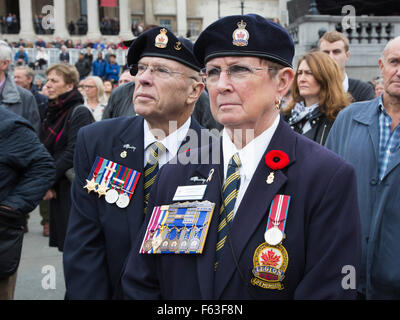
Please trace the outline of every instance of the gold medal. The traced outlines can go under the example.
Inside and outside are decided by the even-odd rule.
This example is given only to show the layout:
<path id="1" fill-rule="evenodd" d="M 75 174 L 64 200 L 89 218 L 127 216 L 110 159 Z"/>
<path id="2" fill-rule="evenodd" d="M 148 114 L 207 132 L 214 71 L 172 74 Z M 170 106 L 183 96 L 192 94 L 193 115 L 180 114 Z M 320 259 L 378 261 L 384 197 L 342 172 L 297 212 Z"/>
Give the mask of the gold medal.
<path id="1" fill-rule="evenodd" d="M 86 182 L 87 182 L 85 186 L 83 187 L 86 188 L 88 191 L 89 194 L 91 191 L 96 191 L 96 188 L 98 184 L 96 183 L 94 178 L 90 179 L 92 180 L 87 180 L 86 178 Z"/>

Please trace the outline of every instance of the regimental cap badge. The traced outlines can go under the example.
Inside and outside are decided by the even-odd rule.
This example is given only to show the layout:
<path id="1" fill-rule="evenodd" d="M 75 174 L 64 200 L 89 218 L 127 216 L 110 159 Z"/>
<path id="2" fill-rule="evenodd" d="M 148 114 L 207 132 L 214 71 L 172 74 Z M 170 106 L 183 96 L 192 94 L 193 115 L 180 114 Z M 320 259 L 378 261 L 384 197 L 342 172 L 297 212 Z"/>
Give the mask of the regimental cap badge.
<path id="1" fill-rule="evenodd" d="M 157 35 L 155 39 L 155 46 L 159 48 L 166 48 L 168 43 L 168 39 L 167 34 L 166 36 L 167 30 L 164 28 L 163 27 L 160 31 L 160 34 Z"/>
<path id="2" fill-rule="evenodd" d="M 243 46 L 247 46 L 248 44 L 249 34 L 247 30 L 245 29 L 246 25 L 246 24 L 242 19 L 241 21 L 237 23 L 238 28 L 234 30 L 233 35 L 232 33 L 233 41 L 233 45 L 241 47 Z"/>

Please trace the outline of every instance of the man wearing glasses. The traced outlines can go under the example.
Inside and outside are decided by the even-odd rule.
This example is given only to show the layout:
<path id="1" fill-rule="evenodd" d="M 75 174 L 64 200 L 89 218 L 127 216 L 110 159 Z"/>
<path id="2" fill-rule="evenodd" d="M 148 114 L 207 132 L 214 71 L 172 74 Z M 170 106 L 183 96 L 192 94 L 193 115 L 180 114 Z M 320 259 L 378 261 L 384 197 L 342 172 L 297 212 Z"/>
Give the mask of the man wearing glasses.
<path id="1" fill-rule="evenodd" d="M 180 164 L 167 164 L 159 171 L 150 199 L 146 218 L 136 244 L 131 251 L 122 281 L 124 297 L 134 299 L 350 299 L 356 298 L 356 285 L 360 261 L 360 229 L 354 170 L 350 165 L 329 151 L 294 132 L 284 121 L 279 112 L 280 99 L 286 95 L 294 78 L 292 63 L 294 43 L 284 28 L 257 15 L 252 14 L 225 17 L 208 26 L 200 35 L 194 46 L 195 55 L 204 66 L 202 72 L 209 94 L 212 114 L 223 127 L 221 155 L 217 162 L 184 165 Z M 164 207 L 174 202 L 176 189 L 189 184 L 192 176 L 206 177 L 206 189 L 202 201 L 207 200 L 215 205 L 210 224 L 196 224 L 194 232 L 185 238 L 179 237 L 178 250 L 172 251 L 159 246 L 159 237 L 163 241 L 163 233 L 156 230 L 173 229 L 162 219 L 157 226 L 157 217 L 164 217 Z M 183 245 L 188 241 L 194 249 L 197 245 L 196 238 L 200 231 L 205 242 L 201 253 Z M 171 233 L 186 234 L 187 224 L 180 228 L 177 223 Z M 146 241 L 152 237 L 151 246 Z M 202 152 L 203 148 L 192 153 Z"/>
<path id="2" fill-rule="evenodd" d="M 72 188 L 72 206 L 64 251 L 64 264 L 67 294 L 68 299 L 109 299 L 118 297 L 119 282 L 125 260 L 134 241 L 145 216 L 145 210 L 152 185 L 159 168 L 181 152 L 186 153 L 199 145 L 197 141 L 189 141 L 189 128 L 201 139 L 200 126 L 191 116 L 195 103 L 205 87 L 199 75 L 200 66 L 192 52 L 192 44 L 187 39 L 179 39 L 169 30 L 157 27 L 141 34 L 132 44 L 128 53 L 128 61 L 132 74 L 135 78 L 135 90 L 132 98 L 137 116 L 104 120 L 79 132 L 76 148 L 74 166 L 76 175 Z"/>

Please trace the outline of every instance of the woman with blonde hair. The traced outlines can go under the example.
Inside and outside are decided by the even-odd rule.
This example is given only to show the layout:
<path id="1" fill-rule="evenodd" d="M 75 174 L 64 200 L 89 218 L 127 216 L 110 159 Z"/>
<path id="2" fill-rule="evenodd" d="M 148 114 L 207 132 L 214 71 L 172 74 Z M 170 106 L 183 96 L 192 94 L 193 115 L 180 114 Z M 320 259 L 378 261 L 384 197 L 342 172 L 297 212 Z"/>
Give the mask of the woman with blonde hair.
<path id="1" fill-rule="evenodd" d="M 330 129 L 340 110 L 341 110 L 350 104 L 350 98 L 343 89 L 339 67 L 336 62 L 325 53 L 316 51 L 312 51 L 300 58 L 298 62 L 298 67 L 292 87 L 292 100 L 284 113 L 289 124 L 296 131 L 313 140 L 322 145 L 324 145 Z"/>
<path id="2" fill-rule="evenodd" d="M 106 106 L 107 102 L 107 98 L 105 94 L 103 82 L 101 78 L 96 76 L 89 76 L 84 81 L 83 87 L 85 94 L 84 96 L 85 104 L 89 109 L 92 113 L 93 116 L 96 121 L 101 121 L 105 106 Z"/>

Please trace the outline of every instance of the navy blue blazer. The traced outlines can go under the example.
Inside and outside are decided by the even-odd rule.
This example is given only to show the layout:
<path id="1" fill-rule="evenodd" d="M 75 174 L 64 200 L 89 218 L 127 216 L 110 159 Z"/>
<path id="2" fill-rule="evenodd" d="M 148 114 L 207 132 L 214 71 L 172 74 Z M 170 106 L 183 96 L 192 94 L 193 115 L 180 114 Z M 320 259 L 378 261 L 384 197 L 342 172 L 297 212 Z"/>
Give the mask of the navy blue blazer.
<path id="1" fill-rule="evenodd" d="M 72 203 L 64 249 L 63 260 L 67 295 L 67 299 L 109 299 L 116 296 L 122 268 L 142 223 L 144 219 L 143 197 L 144 140 L 143 117 L 138 116 L 104 120 L 85 127 L 79 131 L 74 156 L 74 166 L 76 176 L 71 188 Z M 93 192 L 89 194 L 84 187 L 93 164 L 97 156 L 99 156 L 138 171 L 142 173 L 128 208 L 122 209 L 113 204 L 108 204 L 103 197 L 99 198 L 97 194 Z M 192 116 L 190 128 L 199 133 L 202 128 Z M 183 151 L 187 150 L 190 143 L 187 138 L 181 145 Z M 127 144 L 134 146 L 135 150 L 122 148 Z M 126 158 L 122 158 L 121 153 L 124 149 L 127 153 Z M 198 147 L 197 140 L 193 146 Z"/>
<path id="2" fill-rule="evenodd" d="M 220 164 L 168 164 L 162 167 L 153 186 L 145 222 L 135 245 L 132 249 L 122 279 L 124 298 L 131 299 L 351 299 L 357 297 L 354 285 L 357 280 L 361 254 L 359 217 L 355 174 L 352 166 L 327 149 L 296 133 L 282 119 L 264 155 L 270 150 L 282 150 L 289 156 L 290 162 L 284 169 L 275 172 L 275 181 L 267 185 L 266 179 L 270 172 L 264 161 L 264 156 L 259 164 L 230 226 L 230 233 L 223 250 L 217 271 L 213 270 L 217 235 L 218 214 L 220 210 L 223 173 L 222 150 Z M 216 170 L 203 198 L 216 204 L 203 253 L 199 255 L 185 255 L 171 254 L 151 255 L 138 253 L 152 209 L 155 205 L 170 204 L 178 186 L 189 185 L 191 176 L 200 176 L 207 178 L 211 168 Z M 288 265 L 283 282 L 284 290 L 266 289 L 251 284 L 254 252 L 263 243 L 270 205 L 276 193 L 291 196 L 285 231 L 286 237 L 282 243 L 288 253 Z M 221 146 L 214 146 L 214 151 Z M 350 276 L 350 269 L 355 272 Z"/>

